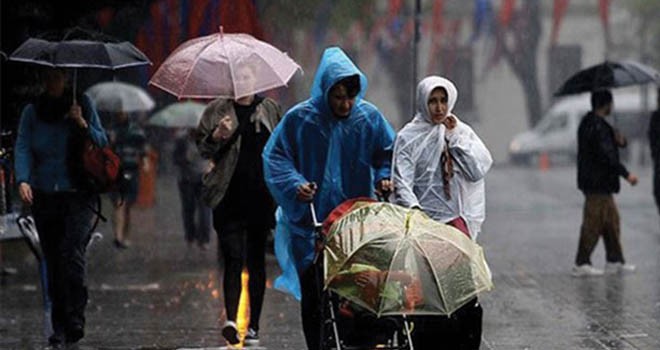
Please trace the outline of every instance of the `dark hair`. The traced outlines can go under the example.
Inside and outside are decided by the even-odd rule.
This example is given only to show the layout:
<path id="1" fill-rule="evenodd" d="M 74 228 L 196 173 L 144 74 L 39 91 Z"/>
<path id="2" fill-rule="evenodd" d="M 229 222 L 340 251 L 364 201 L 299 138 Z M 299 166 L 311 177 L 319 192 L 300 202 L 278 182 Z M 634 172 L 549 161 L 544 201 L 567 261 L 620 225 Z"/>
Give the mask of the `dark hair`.
<path id="1" fill-rule="evenodd" d="M 357 74 L 342 79 L 336 83 L 332 86 L 331 90 L 340 85 L 346 87 L 347 95 L 350 99 L 356 97 L 359 93 L 361 88 L 360 83 L 360 78 Z"/>
<path id="2" fill-rule="evenodd" d="M 607 89 L 600 89 L 592 92 L 591 97 L 591 105 L 594 110 L 602 107 L 612 103 L 613 99 L 612 93 Z"/>

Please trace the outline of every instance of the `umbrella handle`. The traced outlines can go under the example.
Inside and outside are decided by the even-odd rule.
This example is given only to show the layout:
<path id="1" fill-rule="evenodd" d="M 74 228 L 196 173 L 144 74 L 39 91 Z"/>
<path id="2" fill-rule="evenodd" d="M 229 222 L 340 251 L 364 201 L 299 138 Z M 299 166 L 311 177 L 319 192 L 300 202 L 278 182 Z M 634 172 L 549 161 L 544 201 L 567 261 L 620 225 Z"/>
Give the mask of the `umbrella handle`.
<path id="1" fill-rule="evenodd" d="M 323 224 L 318 222 L 313 201 L 309 205 L 314 227 L 314 232 L 316 236 L 315 251 L 314 257 L 313 262 L 315 265 L 321 252 L 324 248 L 326 243 L 325 237 L 323 235 L 322 230 Z"/>
<path id="2" fill-rule="evenodd" d="M 73 81 L 73 87 L 72 92 L 73 96 L 73 105 L 76 105 L 77 103 L 76 98 L 77 80 L 77 68 L 74 68 Z"/>

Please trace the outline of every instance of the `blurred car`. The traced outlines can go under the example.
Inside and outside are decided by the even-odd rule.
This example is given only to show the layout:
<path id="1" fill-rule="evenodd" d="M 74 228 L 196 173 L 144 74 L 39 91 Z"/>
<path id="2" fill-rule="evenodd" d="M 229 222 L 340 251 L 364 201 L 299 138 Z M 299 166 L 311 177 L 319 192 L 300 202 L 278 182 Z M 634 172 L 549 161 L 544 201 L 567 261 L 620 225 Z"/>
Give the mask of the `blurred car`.
<path id="1" fill-rule="evenodd" d="M 575 162 L 577 155 L 577 132 L 581 119 L 591 108 L 589 93 L 560 98 L 551 106 L 534 128 L 515 135 L 509 145 L 508 151 L 510 162 L 517 164 L 533 164 L 537 162 L 539 155 L 545 154 L 554 159 L 561 159 Z M 650 89 L 648 101 L 648 111 L 644 110 L 642 95 L 639 91 L 613 91 L 614 99 L 613 114 L 605 119 L 630 140 L 641 138 L 645 138 L 651 112 L 654 106 L 655 96 L 655 89 Z"/>

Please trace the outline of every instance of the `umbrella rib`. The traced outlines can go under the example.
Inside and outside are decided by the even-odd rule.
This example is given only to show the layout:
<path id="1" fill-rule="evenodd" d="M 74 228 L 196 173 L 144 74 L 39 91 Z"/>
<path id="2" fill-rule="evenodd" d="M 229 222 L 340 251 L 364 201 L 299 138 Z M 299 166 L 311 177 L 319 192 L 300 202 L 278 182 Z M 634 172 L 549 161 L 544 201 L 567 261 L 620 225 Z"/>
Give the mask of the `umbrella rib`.
<path id="1" fill-rule="evenodd" d="M 391 258 L 390 263 L 386 272 L 387 272 L 387 276 L 384 281 L 383 284 L 382 289 L 383 291 L 386 285 L 386 284 L 389 280 L 389 276 L 397 256 L 401 249 L 401 247 L 407 239 L 403 238 L 398 243 Z M 383 297 L 379 295 L 380 301 L 379 306 L 377 312 L 377 316 L 381 318 L 381 311 L 383 307 L 384 298 Z"/>
<path id="2" fill-rule="evenodd" d="M 253 52 L 262 59 L 271 69 L 278 77 L 278 78 L 282 80 L 285 85 L 286 85 L 288 81 L 295 72 L 300 69 L 301 71 L 301 67 L 297 64 L 294 63 L 297 68 L 293 70 L 293 71 L 286 80 L 281 76 L 280 75 L 278 71 L 271 63 L 271 62 L 262 56 L 261 52 L 257 51 Z"/>
<path id="3" fill-rule="evenodd" d="M 428 260 L 427 253 L 422 244 L 418 241 L 416 237 L 413 237 L 413 239 L 416 244 L 418 249 L 419 249 L 423 252 L 423 256 L 425 260 L 428 264 L 430 268 L 433 275 L 434 281 L 441 298 L 443 305 L 444 303 L 445 311 L 447 311 L 448 307 L 446 303 L 446 296 L 443 290 L 440 286 L 440 282 L 436 271 L 432 263 Z"/>
<path id="4" fill-rule="evenodd" d="M 181 90 L 184 90 L 188 83 L 189 78 L 194 70 L 194 68 L 204 52 L 212 45 L 215 40 L 215 38 L 213 38 L 212 42 L 211 42 L 204 46 L 204 47 L 196 57 L 195 56 L 194 62 L 191 66 L 191 68 L 187 74 L 182 85 L 183 85 L 184 89 Z M 177 95 L 179 99 L 183 96 L 179 96 L 179 94 L 174 94 Z M 200 97 L 193 96 L 193 98 L 198 98 Z M 219 34 L 216 34 L 212 36 L 215 36 Z"/>
<path id="5" fill-rule="evenodd" d="M 381 238 L 383 237 L 381 236 L 377 237 L 375 237 L 366 241 L 363 242 L 354 249 L 352 250 L 350 254 L 348 254 L 337 270 L 338 271 L 339 271 L 345 267 L 347 262 L 364 246 L 372 242 Z M 328 284 L 327 280 L 324 282 L 326 289 L 328 285 Z M 327 247 L 323 249 L 325 250 L 329 249 Z"/>

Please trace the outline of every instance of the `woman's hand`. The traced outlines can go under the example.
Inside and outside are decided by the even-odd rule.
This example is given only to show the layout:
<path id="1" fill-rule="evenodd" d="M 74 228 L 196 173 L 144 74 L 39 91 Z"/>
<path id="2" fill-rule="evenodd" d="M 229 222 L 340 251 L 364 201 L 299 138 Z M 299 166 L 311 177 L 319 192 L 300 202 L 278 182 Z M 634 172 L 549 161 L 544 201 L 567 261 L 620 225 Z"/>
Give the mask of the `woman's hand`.
<path id="1" fill-rule="evenodd" d="M 309 183 L 303 184 L 298 187 L 297 192 L 297 199 L 302 202 L 311 202 L 313 199 L 316 192 L 317 187 L 315 183 L 311 182 Z"/>
<path id="2" fill-rule="evenodd" d="M 456 117 L 450 114 L 444 119 L 442 123 L 445 125 L 448 130 L 452 130 L 456 127 L 457 123 L 457 121 Z"/>
<path id="3" fill-rule="evenodd" d="M 31 187 L 28 183 L 24 182 L 21 182 L 19 186 L 19 194 L 21 198 L 21 199 L 26 205 L 31 206 L 33 203 L 33 193 Z"/>
<path id="4" fill-rule="evenodd" d="M 362 288 L 377 288 L 381 284 L 383 277 L 381 271 L 363 271 L 355 274 L 354 278 L 356 285 Z"/>
<path id="5" fill-rule="evenodd" d="M 74 103 L 71 107 L 69 111 L 69 117 L 74 120 L 74 121 L 80 128 L 87 129 L 88 125 L 82 115 L 82 110 L 80 106 Z"/>
<path id="6" fill-rule="evenodd" d="M 389 194 L 393 192 L 394 188 L 392 181 L 388 179 L 383 179 L 378 182 L 378 183 L 376 187 L 375 192 L 379 197 L 385 197 L 389 196 Z"/>
<path id="7" fill-rule="evenodd" d="M 228 114 L 218 121 L 217 125 L 213 131 L 212 136 L 213 140 L 217 142 L 219 141 L 228 139 L 233 133 L 235 127 L 232 119 Z"/>

